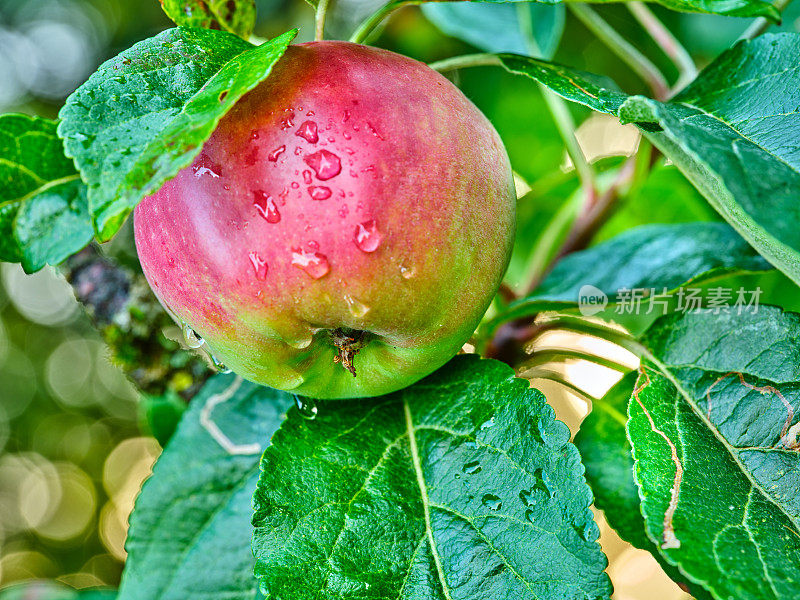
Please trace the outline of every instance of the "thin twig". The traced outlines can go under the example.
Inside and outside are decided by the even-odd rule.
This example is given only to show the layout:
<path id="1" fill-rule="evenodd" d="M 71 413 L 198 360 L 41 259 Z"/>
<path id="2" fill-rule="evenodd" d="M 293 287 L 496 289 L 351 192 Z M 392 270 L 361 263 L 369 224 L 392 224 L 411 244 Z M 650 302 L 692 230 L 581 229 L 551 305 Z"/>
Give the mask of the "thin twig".
<path id="1" fill-rule="evenodd" d="M 774 22 L 771 21 L 763 17 L 758 17 L 743 33 L 738 40 L 752 40 L 765 32 Z M 792 0 L 778 0 L 772 5 L 781 13 L 790 4 Z"/>
<path id="2" fill-rule="evenodd" d="M 399 8 L 408 5 L 419 4 L 424 0 L 390 0 L 360 24 L 352 35 L 349 41 L 355 43 L 364 43 L 373 31 L 386 17 Z"/>
<path id="3" fill-rule="evenodd" d="M 634 72 L 641 77 L 650 88 L 657 100 L 665 100 L 669 94 L 669 88 L 664 76 L 653 63 L 625 39 L 614 29 L 596 12 L 592 8 L 580 3 L 568 3 L 569 8 L 577 18 L 613 52 L 622 60 L 629 65 Z"/>
<path id="4" fill-rule="evenodd" d="M 324 39 L 324 30 L 329 0 L 319 0 L 316 10 L 315 19 L 315 41 L 320 41 Z"/>
<path id="5" fill-rule="evenodd" d="M 665 54 L 672 60 L 679 72 L 678 79 L 670 91 L 670 97 L 696 78 L 698 72 L 694 61 L 689 53 L 679 41 L 643 2 L 636 0 L 627 3 L 627 8 L 639 22 Z"/>
<path id="6" fill-rule="evenodd" d="M 527 293 L 532 293 L 560 260 L 568 254 L 585 248 L 591 240 L 594 235 L 612 214 L 621 195 L 621 188 L 628 184 L 636 171 L 636 160 L 635 155 L 626 160 L 612 185 L 592 202 L 585 205 L 583 212 L 575 221 L 567 237 L 559 250 L 544 269 L 537 273 L 527 288 Z"/>
<path id="7" fill-rule="evenodd" d="M 546 103 L 553 117 L 554 122 L 565 145 L 567 153 L 573 164 L 584 188 L 588 194 L 592 194 L 596 188 L 594 171 L 588 162 L 579 145 L 575 136 L 575 125 L 566 103 L 563 99 L 541 83 L 537 82 Z M 478 53 L 479 54 L 464 55 L 446 59 L 428 64 L 431 68 L 443 73 L 468 67 L 485 66 L 503 66 L 502 61 L 494 54 Z"/>
<path id="8" fill-rule="evenodd" d="M 489 66 L 502 66 L 502 62 L 496 55 L 487 53 L 477 53 L 473 54 L 463 55 L 449 58 L 434 62 L 427 65 L 432 69 L 444 73 L 468 67 Z"/>

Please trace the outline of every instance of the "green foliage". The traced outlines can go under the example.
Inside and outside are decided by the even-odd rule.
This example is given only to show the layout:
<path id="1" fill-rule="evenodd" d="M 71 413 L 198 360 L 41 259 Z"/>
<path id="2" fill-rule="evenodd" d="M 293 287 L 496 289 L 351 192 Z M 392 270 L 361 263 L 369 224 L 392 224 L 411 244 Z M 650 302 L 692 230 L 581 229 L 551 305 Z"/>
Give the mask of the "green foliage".
<path id="1" fill-rule="evenodd" d="M 567 99 L 637 124 L 661 151 L 675 163 L 726 220 L 761 254 L 796 282 L 800 282 L 800 233 L 795 225 L 800 219 L 800 205 L 796 202 L 800 181 L 800 166 L 796 147 L 786 143 L 787 137 L 800 135 L 796 118 L 800 86 L 795 61 L 800 45 L 800 34 L 763 35 L 750 42 L 741 42 L 723 54 L 672 102 L 662 103 L 642 97 L 631 97 L 593 83 L 578 73 L 557 65 L 511 55 L 500 55 L 503 65 L 510 70 L 536 79 Z"/>
<path id="2" fill-rule="evenodd" d="M 670 225 L 652 225 L 638 227 L 589 249 L 564 257 L 532 294 L 513 303 L 494 320 L 494 324 L 535 314 L 545 310 L 560 310 L 577 307 L 582 286 L 591 285 L 607 295 L 610 303 L 618 302 L 620 290 L 643 289 L 654 289 L 660 294 L 665 289 L 669 292 L 689 283 L 693 284 L 735 273 L 770 270 L 770 265 L 760 256 L 730 227 L 722 223 L 707 222 Z"/>
<path id="3" fill-rule="evenodd" d="M 800 459 L 797 430 L 800 349 L 796 342 L 800 333 L 800 315 L 762 306 L 759 311 L 739 315 L 702 313 L 670 316 L 659 319 L 642 341 L 650 352 L 630 402 L 628 430 L 636 462 L 635 473 L 643 500 L 642 505 L 648 536 L 658 544 L 661 554 L 694 581 L 711 590 L 716 597 L 788 599 L 796 595 L 800 565 L 800 501 L 797 494 Z"/>
<path id="4" fill-rule="evenodd" d="M 499 3 L 483 2 L 434 2 L 422 5 L 423 14 L 446 34 L 461 39 L 487 52 L 510 52 L 535 56 L 539 58 L 551 58 L 558 46 L 564 29 L 565 11 L 562 5 L 549 6 L 538 2 Z"/>
<path id="5" fill-rule="evenodd" d="M 255 0 L 159 0 L 165 13 L 179 26 L 196 27 L 227 31 L 245 39 L 252 34 L 256 19 L 256 7 Z"/>
<path id="6" fill-rule="evenodd" d="M 77 591 L 71 588 L 53 583 L 43 582 L 31 582 L 13 586 L 0 591 L 0 600 L 113 600 L 118 596 L 115 590 L 102 590 L 88 589 Z"/>
<path id="7" fill-rule="evenodd" d="M 283 415 L 292 402 L 289 395 L 252 384 L 232 375 L 219 375 L 208 382 L 192 403 L 171 440 L 156 464 L 152 478 L 145 483 L 132 518 L 127 545 L 129 556 L 119 595 L 120 600 L 205 598 L 212 599 L 235 598 L 243 600 L 256 598 L 256 582 L 252 575 L 253 560 L 249 545 L 250 533 L 251 498 L 256 485 L 261 444 L 266 443 L 279 425 Z M 202 423 L 208 418 L 231 442 L 239 445 L 244 454 L 228 451 L 216 441 Z"/>
<path id="8" fill-rule="evenodd" d="M 295 30 L 256 47 L 230 34 L 211 30 L 179 27 L 140 43 L 105 63 L 70 97 L 60 113 L 59 135 L 64 139 L 67 154 L 73 158 L 89 188 L 88 197 L 98 237 L 106 241 L 118 230 L 125 218 L 143 197 L 158 190 L 163 183 L 192 162 L 219 121 L 238 100 L 267 76 L 295 35 Z"/>
<path id="9" fill-rule="evenodd" d="M 57 264 L 82 248 L 91 240 L 93 232 L 89 216 L 85 188 L 72 164 L 63 154 L 60 141 L 56 134 L 56 122 L 24 115 L 8 114 L 0 116 L 0 260 L 8 262 L 21 262 L 27 272 L 34 272 L 48 264 Z"/>
<path id="10" fill-rule="evenodd" d="M 651 552 L 665 571 L 674 581 L 685 582 L 685 578 L 679 570 L 658 554 L 657 546 L 647 535 L 641 509 L 639 490 L 634 479 L 634 463 L 631 446 L 626 434 L 627 414 L 629 400 L 637 382 L 638 372 L 631 371 L 600 399 L 592 404 L 592 412 L 585 418 L 575 439 L 575 443 L 579 450 L 586 470 L 585 474 L 595 496 L 595 506 L 603 511 L 607 521 L 622 538 L 636 547 Z M 693 597 L 697 600 L 710 600 L 711 596 L 701 587 L 690 584 Z"/>
<path id="11" fill-rule="evenodd" d="M 747 312 L 672 314 L 659 319 L 640 339 L 567 315 L 577 330 L 621 343 L 645 356 L 640 374 L 631 373 L 594 405 L 575 439 L 584 463 L 542 395 L 498 362 L 463 356 L 409 389 L 379 398 L 320 405 L 316 419 L 290 409 L 292 397 L 224 374 L 209 380 L 187 410 L 185 403 L 209 376 L 207 364 L 169 339 L 170 322 L 137 274 L 115 279 L 114 266 L 81 257 L 89 248 L 62 267 L 80 299 L 90 306 L 116 361 L 144 392 L 139 415 L 145 430 L 167 445 L 132 514 L 127 563 L 120 594 L 123 600 L 261 599 L 253 569 L 272 599 L 608 599 L 612 591 L 590 510 L 592 496 L 621 537 L 653 554 L 669 576 L 701 599 L 755 600 L 793 598 L 800 584 L 800 315 L 773 307 Z M 456 79 L 499 129 L 515 165 L 533 187 L 519 201 L 519 232 L 506 282 L 523 289 L 555 257 L 571 230 L 626 169 L 622 157 L 597 161 L 594 196 L 576 172 L 563 170 L 564 144 L 546 110 L 552 110 L 529 81 L 508 74 L 525 74 L 574 103 L 576 121 L 590 108 L 634 124 L 668 160 L 649 161 L 649 143 L 635 165 L 650 175 L 620 189 L 619 211 L 577 251 L 561 258 L 534 291 L 489 315 L 492 333 L 548 310 L 576 310 L 580 288 L 588 283 L 618 303 L 620 289 L 701 287 L 725 277 L 727 285 L 748 281 L 785 309 L 800 302 L 800 183 L 798 34 L 764 35 L 726 50 L 670 102 L 622 93 L 610 80 L 543 60 L 559 49 L 565 22 L 563 1 L 426 3 L 392 0 L 358 31 L 366 36 L 391 7 L 424 3 L 422 13 L 452 40 L 438 37 L 429 46 L 467 44 L 496 55 L 506 70 L 463 72 Z M 0 115 L 0 261 L 21 262 L 27 272 L 61 262 L 92 240 L 111 238 L 137 203 L 194 160 L 218 123 L 239 99 L 267 77 L 297 32 L 293 30 L 257 47 L 247 42 L 255 26 L 255 0 L 161 0 L 164 12 L 180 26 L 137 44 L 101 66 L 67 101 L 59 122 L 20 115 Z M 777 18 L 778 10 L 762 0 L 658 0 L 664 8 L 707 14 L 694 23 L 732 23 L 720 15 Z M 0 600 L 111 600 L 117 591 L 82 591 L 36 583 L 2 590 Z M 593 62 L 595 45 L 571 30 L 558 55 Z M 385 42 L 422 17 L 409 10 L 407 21 L 386 30 Z M 276 437 L 259 462 L 259 453 L 274 432 Z"/>
<path id="12" fill-rule="evenodd" d="M 577 451 L 569 441 L 569 430 L 555 418 L 543 395 L 512 375 L 514 371 L 501 364 L 467 356 L 456 358 L 444 368 L 410 388 L 376 399 L 321 405 L 316 419 L 310 422 L 293 410 L 264 455 L 255 501 L 254 540 L 258 576 L 272 597 L 287 598 L 529 598 L 577 599 L 610 597 L 611 588 L 603 569 L 606 562 L 595 541 L 599 533 L 588 508 L 592 497 L 584 481 Z"/>

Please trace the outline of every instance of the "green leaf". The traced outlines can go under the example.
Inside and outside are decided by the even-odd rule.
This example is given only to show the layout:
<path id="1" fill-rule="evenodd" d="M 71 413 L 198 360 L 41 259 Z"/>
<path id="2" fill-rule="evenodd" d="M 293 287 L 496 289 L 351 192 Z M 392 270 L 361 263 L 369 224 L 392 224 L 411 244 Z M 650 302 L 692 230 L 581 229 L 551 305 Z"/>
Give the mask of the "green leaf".
<path id="1" fill-rule="evenodd" d="M 651 355 L 645 364 L 630 403 L 628 431 L 636 463 L 635 474 L 643 499 L 642 508 L 649 537 L 659 545 L 661 554 L 690 578 L 712 591 L 715 597 L 748 600 L 795 598 L 800 580 L 800 448 L 797 441 L 800 393 L 800 315 L 761 305 L 760 310 L 736 314 L 687 313 L 668 316 L 658 320 L 642 340 Z"/>
<path id="2" fill-rule="evenodd" d="M 620 290 L 653 289 L 660 294 L 664 290 L 673 291 L 687 283 L 693 284 L 732 273 L 765 271 L 771 268 L 733 229 L 723 223 L 706 222 L 669 225 L 649 225 L 636 228 L 586 250 L 568 255 L 560 261 L 532 295 L 511 303 L 507 310 L 494 320 L 494 324 L 533 315 L 544 310 L 562 310 L 578 306 L 579 296 L 586 293 L 584 286 L 594 286 L 592 293 L 603 292 L 611 304 L 620 300 Z"/>
<path id="3" fill-rule="evenodd" d="M 595 506 L 603 511 L 607 521 L 620 537 L 634 546 L 652 553 L 669 577 L 677 582 L 685 583 L 686 579 L 675 566 L 668 563 L 658 552 L 656 544 L 647 536 L 644 519 L 641 513 L 639 491 L 634 479 L 634 463 L 631 446 L 626 434 L 627 409 L 631 393 L 635 386 L 638 374 L 634 371 L 627 373 L 600 401 L 593 402 L 592 410 L 582 423 L 574 441 L 582 457 L 586 471 L 585 475 L 595 497 Z M 692 596 L 699 600 L 711 599 L 708 592 L 696 585 L 691 585 Z"/>
<path id="4" fill-rule="evenodd" d="M 249 38 L 253 31 L 256 20 L 256 7 L 255 0 L 160 0 L 163 10 L 177 25 L 227 31 L 245 39 Z"/>
<path id="5" fill-rule="evenodd" d="M 569 441 L 569 430 L 555 416 L 543 396 L 501 363 L 472 356 L 457 356 L 448 365 L 412 387 L 379 398 L 320 405 L 317 419 L 309 421 L 293 410 L 264 455 L 255 501 L 253 548 L 257 559 L 256 573 L 270 596 L 283 599 L 496 599 L 500 598 L 565 600 L 610 597 L 611 584 L 603 571 L 607 563 L 596 541 L 599 533 L 588 507 L 592 500 L 575 447 Z"/>
<path id="6" fill-rule="evenodd" d="M 599 111 L 619 116 L 623 121 L 637 123 L 648 137 L 687 177 L 712 205 L 759 253 L 796 282 L 800 283 L 800 218 L 800 146 L 795 141 L 800 135 L 800 74 L 796 59 L 800 49 L 800 34 L 781 33 L 740 42 L 722 55 L 700 74 L 697 80 L 671 102 L 663 103 L 639 96 L 631 97 L 595 84 L 578 72 L 530 58 L 500 54 L 503 64 L 511 71 L 532 77 L 568 99 Z"/>
<path id="7" fill-rule="evenodd" d="M 257 582 L 253 576 L 253 559 L 249 544 L 250 536 L 251 500 L 259 473 L 260 444 L 266 443 L 279 425 L 283 415 L 293 401 L 290 395 L 246 382 L 233 375 L 218 375 L 209 381 L 195 398 L 156 464 L 152 476 L 144 485 L 133 512 L 127 544 L 128 557 L 119 596 L 120 600 L 252 599 L 256 597 Z M 247 454 L 230 453 L 215 440 L 201 422 L 204 414 L 208 415 L 222 433 Z"/>
<path id="8" fill-rule="evenodd" d="M 48 264 L 57 264 L 86 245 L 92 239 L 93 231 L 88 211 L 85 187 L 71 162 L 64 155 L 62 144 L 56 133 L 56 123 L 49 120 L 18 114 L 0 115 L 0 260 L 8 262 L 21 262 L 27 272 L 34 272 Z"/>
<path id="9" fill-rule="evenodd" d="M 118 594 L 115 590 L 95 589 L 88 589 L 76 590 L 54 582 L 38 581 L 18 584 L 0 590 L 0 600 L 114 600 Z"/>
<path id="10" fill-rule="evenodd" d="M 604 512 L 609 525 L 625 540 L 639 548 L 656 549 L 645 533 L 643 519 L 639 510 L 639 495 L 633 476 L 633 459 L 626 431 L 628 401 L 637 379 L 637 373 L 633 371 L 625 375 L 599 402 L 593 402 L 592 411 L 583 421 L 574 441 L 582 457 L 587 480 L 594 493 L 595 505 Z"/>
<path id="11" fill-rule="evenodd" d="M 422 5 L 423 14 L 446 35 L 458 38 L 486 52 L 508 52 L 545 58 L 551 57 L 558 46 L 564 29 L 565 11 L 562 5 L 550 6 L 536 2 L 496 3 L 490 2 L 435 2 Z"/>
<path id="12" fill-rule="evenodd" d="M 67 101 L 60 114 L 62 121 L 59 130 L 67 152 L 75 161 L 89 187 L 89 203 L 99 237 L 106 241 L 118 230 L 125 218 L 142 198 L 157 191 L 163 183 L 192 162 L 220 120 L 242 96 L 267 77 L 296 34 L 294 30 L 256 47 L 228 33 L 203 29 L 178 27 L 139 43 L 104 64 Z"/>

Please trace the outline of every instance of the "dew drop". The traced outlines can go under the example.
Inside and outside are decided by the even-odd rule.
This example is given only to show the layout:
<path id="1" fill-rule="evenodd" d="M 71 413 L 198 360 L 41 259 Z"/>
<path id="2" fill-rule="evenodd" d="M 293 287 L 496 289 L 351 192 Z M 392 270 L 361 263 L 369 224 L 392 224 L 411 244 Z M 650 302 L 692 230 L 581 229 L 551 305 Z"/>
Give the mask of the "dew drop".
<path id="1" fill-rule="evenodd" d="M 306 398 L 295 394 L 294 397 L 296 406 L 301 416 L 309 420 L 314 420 L 318 413 L 318 407 L 316 401 L 310 398 Z"/>
<path id="2" fill-rule="evenodd" d="M 357 299 L 349 295 L 345 295 L 344 298 L 348 306 L 349 311 L 353 316 L 357 318 L 361 318 L 365 316 L 369 311 L 370 307 L 364 304 Z"/>
<path id="3" fill-rule="evenodd" d="M 377 222 L 373 219 L 357 224 L 354 234 L 354 241 L 357 247 L 362 251 L 367 253 L 371 253 L 377 250 L 381 243 L 383 236 L 377 227 Z"/>
<path id="4" fill-rule="evenodd" d="M 277 162 L 278 158 L 286 149 L 286 145 L 282 145 L 272 150 L 268 155 L 268 160 L 272 162 Z"/>
<path id="5" fill-rule="evenodd" d="M 319 138 L 317 125 L 314 121 L 308 120 L 301 124 L 295 134 L 295 135 L 304 139 L 310 143 L 314 144 L 318 142 Z"/>
<path id="6" fill-rule="evenodd" d="M 329 187 L 323 186 L 308 186 L 308 192 L 313 200 L 322 201 L 327 199 L 331 197 L 332 193 Z"/>
<path id="7" fill-rule="evenodd" d="M 213 354 L 211 354 L 211 359 L 214 366 L 218 372 L 224 374 L 228 374 L 233 371 L 229 368 L 219 359 Z"/>
<path id="8" fill-rule="evenodd" d="M 265 280 L 268 272 L 268 266 L 266 261 L 260 257 L 257 252 L 249 252 L 249 258 L 254 270 L 256 277 L 261 280 Z"/>
<path id="9" fill-rule="evenodd" d="M 333 178 L 341 172 L 341 162 L 339 156 L 327 150 L 324 149 L 304 157 L 304 161 L 315 173 L 318 179 L 323 180 L 327 180 Z"/>
<path id="10" fill-rule="evenodd" d="M 464 473 L 471 474 L 475 474 L 481 471 L 482 469 L 480 465 L 479 461 L 475 460 L 467 463 L 463 465 L 462 470 Z"/>
<path id="11" fill-rule="evenodd" d="M 192 166 L 192 170 L 196 178 L 200 178 L 204 176 L 209 176 L 215 179 L 220 178 L 222 170 L 220 166 L 216 164 L 205 154 L 201 154 Z"/>
<path id="12" fill-rule="evenodd" d="M 595 532 L 596 526 L 593 520 L 587 520 L 586 522 L 580 523 L 577 522 L 573 524 L 573 528 L 583 540 L 588 542 L 593 541 L 598 537 L 599 532 Z"/>
<path id="13" fill-rule="evenodd" d="M 197 334 L 188 323 L 182 321 L 181 326 L 182 334 L 187 347 L 194 349 L 202 347 L 205 343 L 204 339 Z"/>
<path id="14" fill-rule="evenodd" d="M 300 248 L 292 248 L 292 264 L 306 272 L 312 279 L 319 279 L 329 273 L 330 269 L 330 265 L 327 258 L 324 254 L 317 252 L 309 252 L 305 251 Z"/>
<path id="15" fill-rule="evenodd" d="M 281 129 L 285 130 L 289 129 L 294 126 L 294 122 L 295 114 L 291 109 L 286 109 L 287 115 L 281 119 Z"/>
<path id="16" fill-rule="evenodd" d="M 400 267 L 400 272 L 402 277 L 407 280 L 413 278 L 416 274 L 416 269 L 413 267 L 409 267 L 402 265 Z"/>
<path id="17" fill-rule="evenodd" d="M 542 469 L 537 469 L 534 473 L 538 480 L 536 486 L 541 489 L 548 494 L 550 498 L 555 497 L 556 493 L 556 488 L 554 483 L 548 474 Z"/>
<path id="18" fill-rule="evenodd" d="M 499 511 L 502 507 L 502 503 L 501 499 L 497 496 L 492 494 L 485 494 L 482 498 L 482 504 L 486 507 L 493 511 Z"/>
<path id="19" fill-rule="evenodd" d="M 370 122 L 366 123 L 368 129 L 373 136 L 381 140 L 385 140 L 384 139 L 376 129 Z"/>
<path id="20" fill-rule="evenodd" d="M 527 509 L 525 513 L 525 518 L 529 523 L 534 524 L 535 522 L 534 515 L 534 511 L 530 509 Z"/>
<path id="21" fill-rule="evenodd" d="M 312 182 L 312 176 L 310 171 L 308 170 L 304 170 L 303 173 L 303 179 L 305 184 L 311 184 Z"/>
<path id="22" fill-rule="evenodd" d="M 535 498 L 535 493 L 534 488 L 530 490 L 524 490 L 520 491 L 519 496 L 524 505 L 529 507 L 534 506 L 538 503 Z"/>
<path id="23" fill-rule="evenodd" d="M 262 190 L 255 190 L 254 193 L 255 199 L 254 206 L 259 214 L 269 223 L 274 224 L 280 222 L 281 216 L 277 205 L 272 197 Z"/>

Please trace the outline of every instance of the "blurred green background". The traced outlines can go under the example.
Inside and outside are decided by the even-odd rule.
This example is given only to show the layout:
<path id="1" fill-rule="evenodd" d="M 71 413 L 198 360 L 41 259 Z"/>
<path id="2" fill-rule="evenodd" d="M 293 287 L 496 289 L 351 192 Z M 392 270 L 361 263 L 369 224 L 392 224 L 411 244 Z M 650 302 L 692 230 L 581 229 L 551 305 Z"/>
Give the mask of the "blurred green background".
<path id="1" fill-rule="evenodd" d="M 137 492 L 161 448 L 141 425 L 137 394 L 118 369 L 109 363 L 103 344 L 74 299 L 70 287 L 53 268 L 27 277 L 17 265 L 0 265 L 0 587 L 27 579 L 57 579 L 74 587 L 117 586 L 123 564 L 126 521 Z M 102 61 L 171 25 L 155 0 L 0 0 L 0 112 L 25 112 L 53 118 L 66 98 Z M 561 142 L 535 85 L 495 69 L 473 69 L 457 74 L 457 83 L 490 118 L 505 140 L 514 168 L 533 190 L 520 200 L 520 235 L 508 283 L 520 283 L 538 230 L 578 190 L 578 182 L 566 166 Z M 655 220 L 675 221 L 716 218 L 673 167 L 662 166 L 601 234 L 604 238 L 632 225 Z M 417 7 L 407 7 L 396 14 L 374 43 L 426 62 L 476 50 L 441 33 Z M 610 77 L 627 92 L 647 91 L 620 61 L 567 13 L 565 32 L 555 60 Z M 746 20 L 673 13 L 654 9 L 703 65 L 732 43 L 748 24 Z M 613 121 L 572 107 L 583 136 L 582 143 L 603 169 L 614 169 L 621 159 L 607 156 L 629 153 L 637 142 L 637 134 Z M 301 0 L 259 0 L 258 36 L 270 37 L 300 25 L 300 42 L 312 39 L 313 11 Z M 628 555 L 630 585 L 625 587 L 625 571 L 615 576 L 618 598 L 679 598 L 682 593 L 663 579 L 649 555 Z M 607 6 L 600 9 L 605 18 L 634 42 L 674 80 L 675 71 L 623 6 Z M 373 0 L 334 0 L 327 27 L 329 37 L 347 38 L 357 23 L 380 3 Z M 619 542 L 611 549 L 611 571 L 623 569 L 620 557 L 633 550 Z M 794 10 L 782 27 L 797 30 L 800 26 L 800 11 Z"/>

